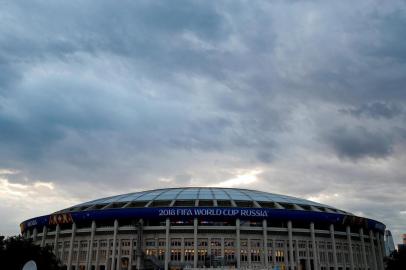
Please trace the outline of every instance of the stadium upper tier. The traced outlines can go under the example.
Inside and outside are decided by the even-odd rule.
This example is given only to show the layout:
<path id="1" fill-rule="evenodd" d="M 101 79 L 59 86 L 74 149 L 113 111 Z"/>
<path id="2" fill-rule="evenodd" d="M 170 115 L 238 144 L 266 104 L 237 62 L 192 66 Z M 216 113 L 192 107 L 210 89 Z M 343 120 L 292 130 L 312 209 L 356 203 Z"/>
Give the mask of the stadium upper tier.
<path id="1" fill-rule="evenodd" d="M 201 206 L 210 207 L 208 206 L 237 207 L 247 207 L 260 208 L 262 207 L 271 208 L 318 211 L 345 214 L 351 214 L 327 205 L 303 199 L 293 197 L 254 190 L 230 188 L 196 187 L 188 187 L 186 188 L 172 188 L 158 189 L 131 193 L 103 198 L 79 204 L 63 210 L 59 212 L 72 211 L 78 211 L 99 209 L 120 208 L 142 207 Z"/>

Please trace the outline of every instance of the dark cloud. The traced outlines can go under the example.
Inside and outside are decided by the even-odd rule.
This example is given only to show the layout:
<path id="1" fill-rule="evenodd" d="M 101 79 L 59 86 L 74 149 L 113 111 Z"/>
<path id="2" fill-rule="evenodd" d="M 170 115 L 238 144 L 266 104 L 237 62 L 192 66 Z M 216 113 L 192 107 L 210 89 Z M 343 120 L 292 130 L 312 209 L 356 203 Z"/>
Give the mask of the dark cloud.
<path id="1" fill-rule="evenodd" d="M 353 128 L 339 127 L 332 130 L 325 136 L 325 140 L 331 145 L 338 155 L 343 158 L 358 159 L 367 157 L 376 158 L 384 158 L 390 155 L 393 151 L 393 139 L 386 133 L 382 131 L 370 131 L 363 127 L 359 126 Z"/>

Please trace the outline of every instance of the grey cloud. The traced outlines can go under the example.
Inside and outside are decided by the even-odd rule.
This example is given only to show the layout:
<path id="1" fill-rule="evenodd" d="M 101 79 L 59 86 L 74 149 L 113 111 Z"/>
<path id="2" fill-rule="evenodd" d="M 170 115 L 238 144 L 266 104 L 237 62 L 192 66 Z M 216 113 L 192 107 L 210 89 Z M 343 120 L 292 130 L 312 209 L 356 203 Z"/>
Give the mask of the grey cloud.
<path id="1" fill-rule="evenodd" d="M 258 167 L 265 171 L 256 188 L 272 191 L 276 188 L 281 192 L 304 197 L 332 194 L 337 190 L 348 190 L 350 184 L 361 190 L 368 186 L 367 179 L 380 187 L 379 178 L 374 176 L 368 162 L 385 162 L 393 169 L 379 176 L 395 190 L 401 189 L 405 140 L 404 112 L 406 76 L 404 32 L 405 4 L 401 1 L 393 1 L 389 4 L 367 0 L 329 3 L 321 1 L 258 1 L 254 4 L 246 1 L 209 2 L 205 1 L 131 1 L 109 2 L 71 1 L 64 3 L 34 1 L 30 5 L 17 1 L 1 6 L 0 15 L 0 166 L 20 170 L 21 177 L 9 176 L 11 182 L 48 180 L 85 200 L 90 197 L 160 186 L 156 179 L 172 179 L 171 184 L 183 185 L 215 183 L 236 177 L 239 168 L 248 171 Z M 368 190 L 353 206 L 337 199 L 334 203 L 347 209 L 376 214 L 377 218 L 403 220 L 379 204 L 373 204 L 377 210 L 368 207 L 372 201 L 390 199 L 377 196 L 378 190 Z M 347 166 L 354 163 L 359 166 L 348 171 Z"/>
<path id="2" fill-rule="evenodd" d="M 357 117 L 368 117 L 376 119 L 384 118 L 391 119 L 398 116 L 402 114 L 404 110 L 403 109 L 400 105 L 392 103 L 390 104 L 385 103 L 381 102 L 373 102 L 375 103 L 364 104 L 357 108 L 342 110 L 342 112 L 347 113 L 348 113 Z"/>
<path id="3" fill-rule="evenodd" d="M 393 151 L 393 139 L 384 132 L 382 131 L 370 131 L 363 127 L 360 126 L 352 128 L 342 127 L 335 128 L 325 135 L 325 139 L 333 148 L 340 157 L 345 158 L 355 159 L 355 160 L 366 157 L 377 158 L 384 158 L 390 155 Z"/>

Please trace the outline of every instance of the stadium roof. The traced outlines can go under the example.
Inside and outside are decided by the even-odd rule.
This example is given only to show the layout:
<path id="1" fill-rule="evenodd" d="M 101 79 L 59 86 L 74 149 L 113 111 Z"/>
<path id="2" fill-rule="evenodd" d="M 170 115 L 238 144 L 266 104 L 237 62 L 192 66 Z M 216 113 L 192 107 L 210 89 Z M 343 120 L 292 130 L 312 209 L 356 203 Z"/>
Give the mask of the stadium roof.
<path id="1" fill-rule="evenodd" d="M 229 201 L 231 206 L 236 206 L 236 202 L 253 202 L 255 207 L 262 207 L 262 205 L 272 203 L 276 204 L 276 207 L 303 210 L 310 207 L 310 210 L 345 213 L 346 212 L 327 205 L 299 198 L 288 196 L 253 190 L 232 188 L 202 187 L 187 187 L 183 188 L 172 188 L 158 189 L 131 193 L 98 199 L 73 206 L 69 210 L 78 211 L 93 208 L 100 209 L 109 206 L 108 208 L 116 208 L 115 205 L 119 205 L 120 208 L 127 204 L 133 203 L 138 204 L 145 202 L 144 207 L 153 207 L 155 202 L 168 202 L 168 206 L 176 206 L 175 202 L 190 201 L 213 201 L 215 207 L 218 201 L 222 202 Z M 198 203 L 192 205 L 199 205 Z"/>

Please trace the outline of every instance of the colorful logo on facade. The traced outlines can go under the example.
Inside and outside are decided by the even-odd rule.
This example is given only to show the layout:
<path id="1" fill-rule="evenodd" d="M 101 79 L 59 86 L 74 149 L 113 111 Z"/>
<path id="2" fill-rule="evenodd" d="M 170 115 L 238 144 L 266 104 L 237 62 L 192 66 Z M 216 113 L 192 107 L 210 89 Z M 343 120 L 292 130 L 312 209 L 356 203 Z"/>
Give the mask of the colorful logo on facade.
<path id="1" fill-rule="evenodd" d="M 61 214 L 56 214 L 50 215 L 49 220 L 49 225 L 64 224 L 69 224 L 73 223 L 73 221 L 72 217 L 70 213 L 63 213 Z"/>

